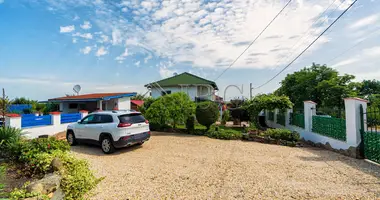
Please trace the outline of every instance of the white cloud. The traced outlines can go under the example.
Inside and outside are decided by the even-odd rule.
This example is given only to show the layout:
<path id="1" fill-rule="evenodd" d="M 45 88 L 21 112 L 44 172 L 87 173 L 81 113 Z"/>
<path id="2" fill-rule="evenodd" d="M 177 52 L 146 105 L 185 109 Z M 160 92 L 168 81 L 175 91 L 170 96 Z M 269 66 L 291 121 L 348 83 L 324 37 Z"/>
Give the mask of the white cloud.
<path id="1" fill-rule="evenodd" d="M 94 36 L 90 33 L 80 33 L 78 32 L 72 35 L 72 36 L 76 37 L 80 37 L 86 39 L 92 39 L 93 37 Z"/>
<path id="2" fill-rule="evenodd" d="M 89 54 L 91 52 L 92 48 L 89 46 L 87 46 L 79 51 L 84 54 Z"/>
<path id="3" fill-rule="evenodd" d="M 113 45 L 117 45 L 121 43 L 122 41 L 121 31 L 117 29 L 116 29 L 112 31 L 112 43 Z"/>
<path id="4" fill-rule="evenodd" d="M 365 56 L 372 56 L 370 57 L 380 56 L 380 46 L 375 46 L 377 47 L 373 47 L 365 49 L 362 51 Z"/>
<path id="5" fill-rule="evenodd" d="M 102 35 L 100 36 L 101 38 L 101 43 L 105 43 L 109 41 L 109 37 L 106 35 Z"/>
<path id="6" fill-rule="evenodd" d="M 161 58 L 170 60 L 176 63 L 185 63 L 195 67 L 224 68 L 232 62 L 279 11 L 286 2 L 280 1 L 259 1 L 254 3 L 250 1 L 227 1 L 213 2 L 198 0 L 181 0 L 163 1 L 159 4 L 152 0 L 142 1 L 122 1 L 119 5 L 119 9 L 110 9 L 113 5 L 109 5 L 105 0 L 101 6 L 91 3 L 85 4 L 94 10 L 94 20 L 102 32 L 112 35 L 111 41 L 113 45 L 124 45 L 133 52 L 137 51 L 144 52 L 148 51 Z M 309 1 L 297 1 L 292 3 L 276 21 L 272 24 L 255 44 L 244 55 L 232 68 L 272 68 L 286 64 L 286 59 L 278 63 L 313 24 L 315 18 L 324 19 L 320 14 L 331 4 L 331 0 L 322 0 L 317 3 Z M 321 26 L 314 26 L 309 36 L 304 38 L 296 48 L 303 49 L 329 24 L 323 22 Z M 308 55 L 319 48 L 329 40 L 328 36 L 322 36 L 318 42 L 308 51 Z M 127 17 L 119 11 L 123 9 L 129 11 Z M 72 1 L 68 1 L 67 5 L 76 6 Z M 343 9 L 348 6 L 344 4 L 338 9 Z M 336 7 L 332 6 L 329 11 L 333 11 Z"/>
<path id="7" fill-rule="evenodd" d="M 140 66 L 140 61 L 138 61 L 134 64 L 138 67 Z"/>
<path id="8" fill-rule="evenodd" d="M 81 28 L 86 30 L 91 29 L 92 26 L 90 22 L 88 21 L 83 21 L 85 22 L 81 25 L 80 26 Z"/>
<path id="9" fill-rule="evenodd" d="M 73 25 L 69 25 L 71 26 L 60 26 L 60 33 L 69 33 L 74 31 L 75 30 L 75 26 Z"/>
<path id="10" fill-rule="evenodd" d="M 98 57 L 103 56 L 109 53 L 108 52 L 105 48 L 106 47 L 102 46 L 100 47 L 99 47 L 96 53 L 97 58 Z"/>
<path id="11" fill-rule="evenodd" d="M 115 60 L 119 61 L 119 63 L 122 63 L 129 54 L 128 51 L 127 47 L 124 52 L 122 52 L 124 53 L 115 58 Z"/>
<path id="12" fill-rule="evenodd" d="M 72 38 L 72 43 L 77 43 L 77 38 Z"/>
<path id="13" fill-rule="evenodd" d="M 159 70 L 159 73 L 162 78 L 167 78 L 173 76 L 173 74 L 177 72 L 176 70 L 171 70 L 169 69 L 165 66 L 161 66 Z"/>
<path id="14" fill-rule="evenodd" d="M 348 65 L 356 62 L 360 60 L 357 58 L 349 58 L 351 59 L 347 59 L 339 62 L 333 65 L 332 66 L 332 67 L 337 68 L 339 67 Z"/>
<path id="15" fill-rule="evenodd" d="M 152 60 L 152 55 L 149 53 L 147 57 L 144 58 L 144 63 L 146 64 L 151 58 Z"/>
<path id="16" fill-rule="evenodd" d="M 362 28 L 362 27 L 370 25 L 374 23 L 378 22 L 379 18 L 379 15 L 378 14 L 374 14 L 358 20 L 348 27 L 351 29 L 355 29 Z"/>
<path id="17" fill-rule="evenodd" d="M 73 19 L 73 21 L 76 21 L 80 19 L 81 18 L 77 15 L 75 15 Z"/>

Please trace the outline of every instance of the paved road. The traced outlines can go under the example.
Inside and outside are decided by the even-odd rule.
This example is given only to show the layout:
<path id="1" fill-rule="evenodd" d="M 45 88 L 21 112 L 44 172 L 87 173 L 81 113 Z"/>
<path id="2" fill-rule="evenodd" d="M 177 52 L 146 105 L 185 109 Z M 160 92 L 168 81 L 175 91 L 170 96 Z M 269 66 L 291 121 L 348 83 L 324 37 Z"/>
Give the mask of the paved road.
<path id="1" fill-rule="evenodd" d="M 104 155 L 98 147 L 82 146 L 73 147 L 72 151 L 80 157 L 89 160 L 97 175 L 107 177 L 99 184 L 92 199 L 225 199 L 380 199 L 380 168 L 367 163 L 363 161 L 350 158 L 328 151 L 315 148 L 294 148 L 250 142 L 217 140 L 201 136 L 193 136 L 181 134 L 154 133 L 151 139 L 141 147 L 133 147 L 121 150 L 111 155 Z"/>

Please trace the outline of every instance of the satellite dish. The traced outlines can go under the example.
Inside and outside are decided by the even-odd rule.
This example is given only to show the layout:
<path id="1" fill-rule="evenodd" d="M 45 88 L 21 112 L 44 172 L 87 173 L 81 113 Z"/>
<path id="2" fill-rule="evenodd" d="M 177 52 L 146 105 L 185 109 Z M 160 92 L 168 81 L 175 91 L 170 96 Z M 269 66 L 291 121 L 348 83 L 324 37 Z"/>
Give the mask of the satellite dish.
<path id="1" fill-rule="evenodd" d="M 78 95 L 81 89 L 81 86 L 80 85 L 76 85 L 73 87 L 73 91 Z"/>

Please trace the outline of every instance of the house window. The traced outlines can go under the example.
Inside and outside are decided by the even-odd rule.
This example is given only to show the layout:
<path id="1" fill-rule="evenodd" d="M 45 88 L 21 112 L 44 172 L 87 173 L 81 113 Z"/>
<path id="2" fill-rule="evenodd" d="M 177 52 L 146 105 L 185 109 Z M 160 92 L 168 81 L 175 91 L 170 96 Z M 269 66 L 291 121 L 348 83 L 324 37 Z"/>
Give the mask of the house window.
<path id="1" fill-rule="evenodd" d="M 171 94 L 171 91 L 169 90 L 165 91 L 163 91 L 161 92 L 161 96 L 165 96 L 167 94 Z"/>
<path id="2" fill-rule="evenodd" d="M 70 103 L 69 105 L 69 109 L 77 109 L 78 108 L 78 104 L 76 103 Z"/>

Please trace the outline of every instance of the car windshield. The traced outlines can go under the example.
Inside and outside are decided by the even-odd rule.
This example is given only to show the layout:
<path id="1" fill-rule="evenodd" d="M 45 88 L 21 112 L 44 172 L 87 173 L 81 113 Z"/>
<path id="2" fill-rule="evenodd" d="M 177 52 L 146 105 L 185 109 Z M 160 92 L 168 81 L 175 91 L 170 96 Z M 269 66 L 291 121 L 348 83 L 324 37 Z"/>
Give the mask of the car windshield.
<path id="1" fill-rule="evenodd" d="M 132 124 L 136 123 L 140 123 L 145 122 L 145 118 L 139 113 L 134 113 L 132 114 L 128 114 L 119 116 L 119 119 L 121 123 L 132 123 Z"/>

